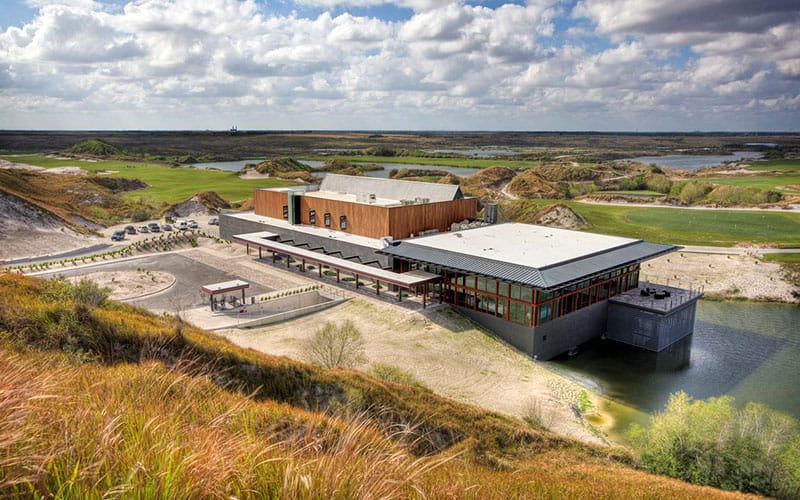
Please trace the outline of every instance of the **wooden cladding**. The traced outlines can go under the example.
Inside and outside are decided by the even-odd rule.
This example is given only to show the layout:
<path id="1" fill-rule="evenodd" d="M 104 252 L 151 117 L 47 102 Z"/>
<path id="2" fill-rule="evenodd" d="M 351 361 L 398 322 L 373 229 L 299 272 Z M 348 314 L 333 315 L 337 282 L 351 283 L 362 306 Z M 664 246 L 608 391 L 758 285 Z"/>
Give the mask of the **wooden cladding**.
<path id="1" fill-rule="evenodd" d="M 452 223 L 475 218 L 477 211 L 477 199 L 473 198 L 413 205 L 388 207 L 308 196 L 300 196 L 299 211 L 297 221 L 302 224 L 324 227 L 325 214 L 330 214 L 329 218 L 335 221 L 333 227 L 338 230 L 343 216 L 346 220 L 346 228 L 341 231 L 372 238 L 390 236 L 395 239 L 403 239 L 427 230 L 435 229 L 441 232 L 449 230 Z M 256 214 L 277 219 L 283 219 L 283 208 L 287 203 L 288 196 L 286 192 L 263 190 L 255 190 L 254 209 Z M 310 216 L 313 210 L 315 215 L 313 223 Z"/>

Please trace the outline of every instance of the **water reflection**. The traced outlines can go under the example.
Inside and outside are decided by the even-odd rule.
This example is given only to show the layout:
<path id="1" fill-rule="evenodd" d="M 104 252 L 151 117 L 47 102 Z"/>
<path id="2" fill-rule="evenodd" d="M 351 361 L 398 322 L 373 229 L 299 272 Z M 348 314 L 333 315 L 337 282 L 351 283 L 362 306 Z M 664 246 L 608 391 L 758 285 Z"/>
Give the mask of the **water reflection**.
<path id="1" fill-rule="evenodd" d="M 800 417 L 800 384 L 796 383 L 797 360 L 800 356 L 800 341 L 796 325 L 800 323 L 800 309 L 791 306 L 702 302 L 698 303 L 698 311 L 694 334 L 658 354 L 606 340 L 596 340 L 582 346 L 578 357 L 560 358 L 552 362 L 580 377 L 589 379 L 601 388 L 605 396 L 647 412 L 660 411 L 671 393 L 683 390 L 696 399 L 727 394 L 735 396 L 738 402 L 756 401 Z"/>

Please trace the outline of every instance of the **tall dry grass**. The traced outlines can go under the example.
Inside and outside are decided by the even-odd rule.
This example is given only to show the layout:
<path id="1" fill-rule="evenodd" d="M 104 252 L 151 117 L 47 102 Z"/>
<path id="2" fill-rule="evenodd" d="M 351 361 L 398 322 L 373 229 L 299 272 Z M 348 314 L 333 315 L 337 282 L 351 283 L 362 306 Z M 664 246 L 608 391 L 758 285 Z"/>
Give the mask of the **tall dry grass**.
<path id="1" fill-rule="evenodd" d="M 218 388 L 206 376 L 177 365 L 170 370 L 157 363 L 103 367 L 92 365 L 60 366 L 53 355 L 20 355 L 0 351 L 0 443 L 2 454 L 1 496 L 48 496 L 76 498 L 95 498 L 109 495 L 144 498 L 237 498 L 257 497 L 280 498 L 403 498 L 421 494 L 420 477 L 447 459 L 415 458 L 400 443 L 403 436 L 386 437 L 378 426 L 364 415 L 349 420 L 301 411 L 281 404 L 252 402 L 240 394 L 231 394 Z"/>

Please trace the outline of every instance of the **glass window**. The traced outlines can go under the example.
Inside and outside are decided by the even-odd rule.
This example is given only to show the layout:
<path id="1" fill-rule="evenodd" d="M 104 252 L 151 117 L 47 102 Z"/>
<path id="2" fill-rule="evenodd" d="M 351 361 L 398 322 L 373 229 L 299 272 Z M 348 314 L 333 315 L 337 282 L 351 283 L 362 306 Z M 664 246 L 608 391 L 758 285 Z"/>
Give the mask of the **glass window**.
<path id="1" fill-rule="evenodd" d="M 314 210 L 310 210 L 309 213 L 309 223 L 311 224 L 315 224 L 316 222 L 316 211 Z"/>
<path id="2" fill-rule="evenodd" d="M 324 212 L 324 224 L 326 227 L 330 227 L 331 225 L 331 214 L 326 212 L 325 214 Z"/>
<path id="3" fill-rule="evenodd" d="M 530 288 L 526 287 L 522 287 L 521 294 L 521 299 L 526 302 L 532 302 L 533 294 L 533 290 Z"/>
<path id="4" fill-rule="evenodd" d="M 343 229 L 347 229 L 347 220 L 345 215 L 341 215 L 339 221 L 340 229 L 345 230 Z"/>
<path id="5" fill-rule="evenodd" d="M 284 205 L 282 208 L 283 217 L 284 219 L 288 219 L 289 212 L 288 207 L 288 205 Z"/>
<path id="6" fill-rule="evenodd" d="M 509 284 L 504 282 L 500 282 L 498 286 L 499 286 L 498 291 L 498 295 L 507 297 L 509 293 Z"/>
<path id="7" fill-rule="evenodd" d="M 468 288 L 476 288 L 476 277 L 474 276 L 466 276 L 464 286 Z"/>

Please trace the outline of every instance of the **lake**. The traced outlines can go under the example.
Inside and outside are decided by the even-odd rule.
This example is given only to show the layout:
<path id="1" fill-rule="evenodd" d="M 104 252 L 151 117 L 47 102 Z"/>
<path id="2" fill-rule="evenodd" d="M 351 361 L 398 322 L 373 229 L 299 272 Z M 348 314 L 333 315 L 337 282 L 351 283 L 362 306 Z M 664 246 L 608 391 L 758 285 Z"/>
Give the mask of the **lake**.
<path id="1" fill-rule="evenodd" d="M 633 158 L 629 158 L 622 161 L 634 161 L 649 164 L 654 164 L 671 168 L 690 170 L 695 170 L 705 167 L 721 165 L 726 162 L 742 160 L 753 160 L 762 158 L 763 154 L 759 152 L 749 151 L 736 151 L 729 155 L 676 155 L 654 156 L 644 156 Z"/>
<path id="2" fill-rule="evenodd" d="M 632 421 L 646 421 L 638 410 L 652 413 L 663 409 L 671 393 L 682 390 L 696 399 L 730 394 L 740 403 L 755 401 L 800 418 L 800 384 L 797 377 L 800 355 L 800 308 L 792 305 L 702 301 L 698 303 L 694 334 L 661 353 L 651 353 L 611 341 L 598 339 L 582 346 L 578 355 L 571 358 L 562 357 L 550 362 L 551 367 L 581 381 L 589 387 L 598 388 L 602 394 L 613 401 L 607 409 L 618 420 L 613 433 L 624 431 Z"/>
<path id="3" fill-rule="evenodd" d="M 385 170 L 368 171 L 364 172 L 366 176 L 384 178 L 388 178 L 391 169 L 401 169 L 403 168 L 414 169 L 439 170 L 446 171 L 460 177 L 466 177 L 472 175 L 480 169 L 473 168 L 442 166 L 434 166 L 414 164 L 394 163 L 376 163 L 383 166 Z M 192 166 L 203 169 L 212 168 L 228 171 L 239 171 L 245 164 L 256 164 L 262 161 L 262 159 L 250 159 L 243 160 L 220 162 L 197 163 Z M 314 160 L 298 160 L 314 168 L 323 166 L 325 162 Z M 317 174 L 320 177 L 324 177 L 325 173 L 321 172 Z"/>

